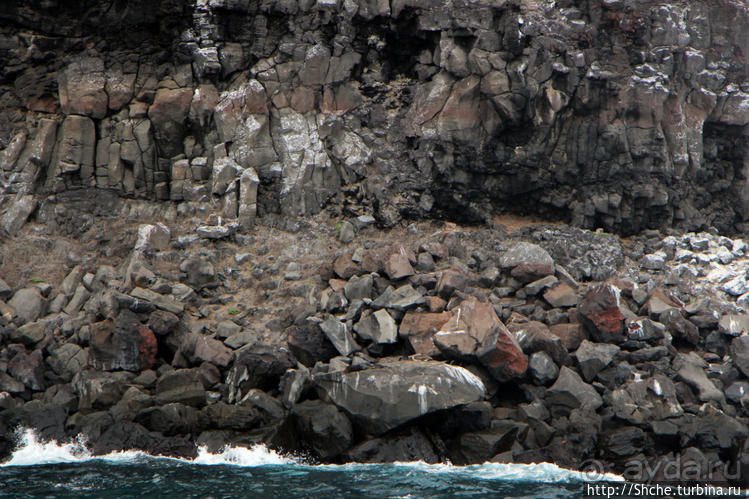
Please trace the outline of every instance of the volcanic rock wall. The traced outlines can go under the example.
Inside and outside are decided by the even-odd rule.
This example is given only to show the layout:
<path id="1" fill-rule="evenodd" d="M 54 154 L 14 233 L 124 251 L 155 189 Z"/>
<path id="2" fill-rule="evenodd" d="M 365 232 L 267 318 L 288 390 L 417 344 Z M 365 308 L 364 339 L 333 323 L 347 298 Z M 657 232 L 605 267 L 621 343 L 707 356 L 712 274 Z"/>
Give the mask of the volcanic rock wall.
<path id="1" fill-rule="evenodd" d="M 0 209 L 7 212 L 17 193 L 41 195 L 86 187 L 114 190 L 124 196 L 212 204 L 214 210 L 249 227 L 257 216 L 314 214 L 333 201 L 347 214 L 373 213 L 384 226 L 412 217 L 443 217 L 464 221 L 482 221 L 498 210 L 532 213 L 626 233 L 650 227 L 679 226 L 691 229 L 713 225 L 723 231 L 743 230 L 749 211 L 747 128 L 749 121 L 749 12 L 742 1 L 541 0 L 210 0 L 184 1 L 5 0 L 0 7 Z"/>

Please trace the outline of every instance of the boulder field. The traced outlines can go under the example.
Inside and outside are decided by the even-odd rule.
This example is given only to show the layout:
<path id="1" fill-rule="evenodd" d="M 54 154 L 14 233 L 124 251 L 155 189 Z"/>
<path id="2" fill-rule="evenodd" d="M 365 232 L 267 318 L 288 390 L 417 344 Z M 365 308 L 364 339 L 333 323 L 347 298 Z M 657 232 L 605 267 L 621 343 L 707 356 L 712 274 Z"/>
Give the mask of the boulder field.
<path id="1" fill-rule="evenodd" d="M 614 472 L 625 473 L 632 462 L 652 464 L 681 456 L 733 470 L 749 461 L 749 327 L 747 275 L 749 248 L 744 241 L 710 233 L 662 234 L 654 231 L 627 239 L 563 226 L 530 223 L 513 231 L 424 222 L 389 231 L 350 217 L 354 239 L 344 244 L 341 226 L 318 216 L 291 230 L 258 226 L 250 236 L 218 221 L 135 223 L 121 232 L 130 235 L 104 245 L 94 236 L 112 222 L 95 221 L 84 237 L 56 240 L 68 252 L 59 264 L 69 269 L 52 283 L 30 269 L 0 281 L 0 449 L 6 458 L 13 449 L 15 427 L 31 427 L 44 439 L 66 440 L 82 436 L 96 454 L 135 447 L 156 454 L 194 456 L 201 445 L 211 450 L 259 443 L 320 462 L 449 461 L 456 464 L 547 461 L 578 469 L 594 458 Z M 23 227 L 27 252 L 49 226 L 33 223 Z M 127 202 L 113 220 L 146 206 Z M 219 238 L 207 234 L 203 227 L 223 227 L 230 235 Z"/>

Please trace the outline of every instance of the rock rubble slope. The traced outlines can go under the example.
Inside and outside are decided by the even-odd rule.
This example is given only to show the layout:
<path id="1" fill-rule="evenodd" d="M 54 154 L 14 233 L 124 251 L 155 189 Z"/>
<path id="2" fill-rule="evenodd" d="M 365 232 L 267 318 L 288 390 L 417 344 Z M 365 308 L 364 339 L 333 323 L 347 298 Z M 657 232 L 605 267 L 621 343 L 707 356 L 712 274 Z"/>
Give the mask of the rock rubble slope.
<path id="1" fill-rule="evenodd" d="M 552 461 L 575 469 L 596 458 L 612 472 L 625 472 L 633 461 L 652 464 L 681 456 L 719 464 L 726 470 L 745 467 L 749 400 L 749 308 L 744 291 L 749 248 L 743 240 L 709 233 L 662 234 L 654 230 L 629 239 L 557 225 L 530 224 L 513 232 L 426 222 L 388 231 L 358 224 L 352 242 L 342 243 L 336 225 L 318 215 L 293 231 L 263 227 L 264 235 L 234 234 L 220 239 L 197 236 L 205 225 L 227 228 L 223 221 L 192 218 L 190 224 L 132 224 L 118 254 L 93 236 L 106 221 L 96 221 L 86 234 L 70 239 L 82 245 L 65 256 L 68 273 L 51 283 L 28 272 L 0 285 L 0 425 L 3 455 L 11 451 L 15 426 L 34 426 L 43 437 L 63 440 L 83 435 L 98 453 L 131 447 L 178 456 L 195 455 L 198 446 L 248 445 L 259 442 L 326 462 L 449 461 L 456 463 Z M 598 281 L 586 273 L 591 265 L 607 261 L 606 277 Z M 50 227 L 31 223 L 23 236 L 31 242 Z M 147 210 L 124 202 L 123 213 Z M 100 263 L 108 251 L 110 264 Z"/>

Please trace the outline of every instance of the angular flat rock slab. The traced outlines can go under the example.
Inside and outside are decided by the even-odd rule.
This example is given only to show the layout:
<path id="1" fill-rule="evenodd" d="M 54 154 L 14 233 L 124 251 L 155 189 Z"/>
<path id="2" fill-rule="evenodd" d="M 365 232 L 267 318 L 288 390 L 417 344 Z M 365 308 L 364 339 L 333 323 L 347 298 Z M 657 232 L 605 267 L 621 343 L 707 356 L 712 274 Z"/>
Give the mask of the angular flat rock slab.
<path id="1" fill-rule="evenodd" d="M 313 379 L 314 383 L 325 392 L 332 402 L 349 414 L 370 433 L 379 435 L 422 415 L 483 399 L 487 392 L 481 380 L 466 369 L 438 362 L 405 360 L 401 361 L 382 361 L 374 368 L 348 373 L 341 371 L 316 375 Z"/>
<path id="2" fill-rule="evenodd" d="M 598 409 L 603 403 L 602 399 L 593 386 L 584 382 L 576 372 L 566 366 L 561 368 L 559 375 L 555 383 L 547 392 L 546 400 L 550 405 L 564 407 L 570 410 L 580 408 L 594 411 Z"/>
<path id="3" fill-rule="evenodd" d="M 175 314 L 181 314 L 184 310 L 184 305 L 169 297 L 144 288 L 136 287 L 129 294 L 135 298 L 151 302 L 157 307 L 172 313 Z"/>
<path id="4" fill-rule="evenodd" d="M 385 309 L 381 309 L 361 319 L 354 327 L 354 329 L 360 337 L 380 344 L 395 343 L 397 339 L 397 325 L 395 321 Z"/>
<path id="5" fill-rule="evenodd" d="M 621 349 L 615 345 L 599 343 L 594 343 L 584 339 L 576 352 L 579 369 L 586 382 L 592 382 L 597 373 L 608 366 Z"/>
<path id="6" fill-rule="evenodd" d="M 332 317 L 331 317 L 320 323 L 320 327 L 339 353 L 344 356 L 347 356 L 360 349 L 360 347 L 353 338 L 351 333 L 346 325 Z"/>

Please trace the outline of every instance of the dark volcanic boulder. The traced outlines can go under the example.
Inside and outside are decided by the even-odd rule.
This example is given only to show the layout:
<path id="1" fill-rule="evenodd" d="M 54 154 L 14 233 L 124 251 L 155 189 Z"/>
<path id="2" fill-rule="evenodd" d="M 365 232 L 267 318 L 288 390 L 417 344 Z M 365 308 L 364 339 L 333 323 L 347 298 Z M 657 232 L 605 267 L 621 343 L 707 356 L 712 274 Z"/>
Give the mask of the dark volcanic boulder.
<path id="1" fill-rule="evenodd" d="M 226 384 L 228 391 L 228 403 L 235 403 L 240 401 L 251 388 L 259 388 L 265 391 L 269 391 L 277 389 L 282 375 L 289 369 L 293 369 L 296 365 L 290 354 L 285 348 L 258 344 L 241 351 L 235 360 L 226 378 Z"/>
<path id="2" fill-rule="evenodd" d="M 320 323 L 320 327 L 330 341 L 341 355 L 347 356 L 360 348 L 354 339 L 347 325 L 333 317 L 331 317 Z"/>
<path id="3" fill-rule="evenodd" d="M 552 409 L 552 414 L 567 414 L 574 409 L 580 408 L 594 411 L 600 407 L 603 402 L 601 397 L 597 392 L 594 387 L 584 382 L 576 372 L 567 367 L 562 367 L 556 381 L 547 391 L 546 400 Z"/>
<path id="4" fill-rule="evenodd" d="M 93 332 L 91 340 L 90 359 L 96 369 L 108 371 L 125 370 L 137 372 L 146 369 L 150 369 L 154 364 L 158 346 L 155 336 L 149 327 L 141 323 L 135 314 L 127 310 L 123 310 L 115 322 L 110 319 L 92 325 Z"/>
<path id="5" fill-rule="evenodd" d="M 9 348 L 10 359 L 7 365 L 8 373 L 15 379 L 21 382 L 30 389 L 36 391 L 41 391 L 45 389 L 47 384 L 44 378 L 44 363 L 41 349 L 29 352 L 21 345 L 11 345 Z"/>
<path id="6" fill-rule="evenodd" d="M 131 382 L 134 375 L 126 372 L 100 372 L 92 370 L 79 371 L 80 372 L 73 377 L 72 382 L 73 389 L 79 398 L 78 410 L 99 409 L 105 409 L 117 403 L 125 392 L 127 388 L 127 383 Z"/>
<path id="7" fill-rule="evenodd" d="M 483 399 L 487 391 L 480 379 L 465 369 L 459 367 L 431 361 L 408 361 L 386 360 L 367 370 L 346 373 L 342 371 L 315 375 L 312 382 L 334 403 L 353 417 L 367 433 L 381 434 L 415 418 L 432 412 Z"/>
<path id="8" fill-rule="evenodd" d="M 514 442 L 521 424 L 509 421 L 498 421 L 495 423 L 502 423 L 488 430 L 464 433 L 459 440 L 460 453 L 463 460 L 466 464 L 474 464 L 486 462 L 492 458 L 496 454 L 509 450 Z"/>
<path id="9" fill-rule="evenodd" d="M 68 412 L 67 409 L 59 405 L 49 404 L 45 404 L 40 400 L 32 400 L 20 406 L 0 412 L 0 429 L 4 426 L 12 431 L 19 427 L 26 428 L 33 428 L 41 440 L 62 440 L 65 436 L 65 421 Z M 2 436 L 0 436 L 0 443 L 2 440 Z"/>
<path id="10" fill-rule="evenodd" d="M 73 343 L 64 343 L 51 351 L 47 359 L 47 362 L 54 372 L 66 380 L 70 380 L 78 372 L 88 364 L 88 351 Z"/>
<path id="11" fill-rule="evenodd" d="M 256 427 L 261 422 L 261 417 L 257 410 L 251 407 L 227 404 L 223 402 L 218 402 L 205 407 L 202 411 L 202 415 L 207 425 L 212 428 L 236 430 L 248 430 Z"/>
<path id="12" fill-rule="evenodd" d="M 749 336 L 738 336 L 731 341 L 730 348 L 730 355 L 734 363 L 745 376 L 749 377 Z"/>
<path id="13" fill-rule="evenodd" d="M 601 284 L 591 289 L 584 297 L 578 307 L 578 315 L 594 341 L 605 343 L 622 343 L 626 338 L 626 332 L 624 328 L 624 317 L 620 309 L 620 289 L 610 284 Z"/>
<path id="14" fill-rule="evenodd" d="M 159 336 L 164 336 L 170 333 L 176 329 L 180 321 L 179 317 L 173 313 L 163 310 L 156 310 L 150 315 L 148 324 L 155 334 Z"/>
<path id="15" fill-rule="evenodd" d="M 312 368 L 317 361 L 326 362 L 338 354 L 336 349 L 323 332 L 317 323 L 309 321 L 302 326 L 293 326 L 288 329 L 288 343 L 289 349 L 296 359 L 306 366 Z"/>
<path id="16" fill-rule="evenodd" d="M 434 336 L 434 343 L 447 358 L 481 364 L 499 381 L 505 381 L 524 375 L 528 365 L 528 360 L 513 333 L 509 331 L 497 316 L 491 304 L 481 302 L 471 296 L 450 312 L 452 316 Z"/>
<path id="17" fill-rule="evenodd" d="M 580 371 L 586 381 L 590 382 L 594 379 L 598 372 L 605 368 L 609 365 L 620 350 L 619 346 L 600 343 L 594 343 L 584 339 L 580 346 L 575 353 Z"/>
<path id="18" fill-rule="evenodd" d="M 570 359 L 566 347 L 559 337 L 551 333 L 550 329 L 544 324 L 538 321 L 526 320 L 525 317 L 513 320 L 517 314 L 513 314 L 508 321 L 507 326 L 508 330 L 513 333 L 524 353 L 528 355 L 541 351 L 549 354 L 556 364 L 561 365 L 569 364 Z"/>
<path id="19" fill-rule="evenodd" d="M 431 441 L 422 431 L 417 428 L 410 427 L 402 431 L 392 432 L 387 435 L 365 441 L 346 452 L 343 456 L 344 460 L 365 463 L 382 463 L 401 462 L 422 461 L 428 463 L 439 463 L 439 457 Z"/>
<path id="20" fill-rule="evenodd" d="M 149 431 L 140 424 L 128 421 L 116 422 L 111 426 L 92 444 L 91 449 L 95 455 L 101 455 L 121 450 L 142 450 L 150 454 L 189 458 L 197 457 L 197 449 L 193 441 L 187 437 L 165 437 L 158 433 Z"/>
<path id="21" fill-rule="evenodd" d="M 233 357 L 232 350 L 225 346 L 221 341 L 195 333 L 189 333 L 183 338 L 180 346 L 179 353 L 193 365 L 199 365 L 206 362 L 222 368 L 227 367 L 230 363 Z"/>
<path id="22" fill-rule="evenodd" d="M 198 424 L 198 413 L 195 408 L 178 403 L 171 403 L 163 406 L 147 408 L 139 412 L 135 418 L 134 421 L 153 431 L 159 432 L 167 436 L 191 433 L 196 431 Z"/>
<path id="23" fill-rule="evenodd" d="M 316 454 L 322 458 L 329 458 L 334 457 L 350 447 L 353 439 L 353 432 L 351 424 L 346 415 L 334 406 L 318 400 L 306 401 L 296 405 L 291 412 L 298 432 L 302 440 L 312 448 Z"/>
<path id="24" fill-rule="evenodd" d="M 627 426 L 609 432 L 603 437 L 604 448 L 609 455 L 614 458 L 620 458 L 630 456 L 643 451 L 646 446 L 646 434 L 640 428 Z"/>
<path id="25" fill-rule="evenodd" d="M 198 407 L 206 404 L 206 393 L 198 369 L 178 369 L 176 370 L 168 371 L 158 378 L 155 391 L 155 400 L 157 404 L 179 403 Z"/>

